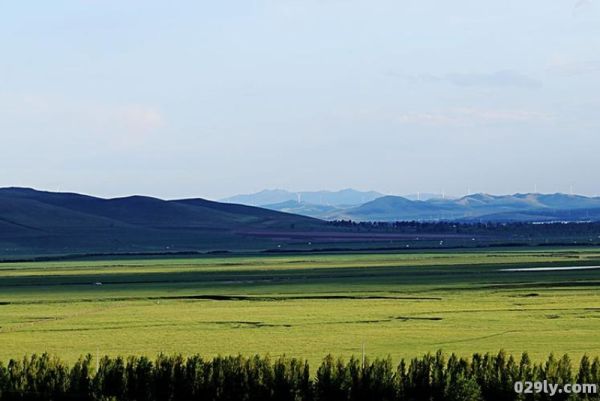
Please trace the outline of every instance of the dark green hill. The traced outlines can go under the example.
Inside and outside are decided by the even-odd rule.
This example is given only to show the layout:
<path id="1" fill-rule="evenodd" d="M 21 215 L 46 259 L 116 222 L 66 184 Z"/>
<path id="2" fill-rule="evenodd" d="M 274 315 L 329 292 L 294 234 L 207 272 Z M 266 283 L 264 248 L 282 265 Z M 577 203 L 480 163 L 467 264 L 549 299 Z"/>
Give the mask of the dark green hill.
<path id="1" fill-rule="evenodd" d="M 346 221 L 331 223 L 308 217 L 250 206 L 220 203 L 201 199 L 164 200 L 141 196 L 107 199 L 71 193 L 53 193 L 20 188 L 0 188 L 0 259 L 22 259 L 32 256 L 85 255 L 126 253 L 131 254 L 151 254 L 227 251 L 267 251 L 272 252 L 372 250 L 405 250 L 432 248 L 520 245 L 597 243 L 599 224 L 527 224 L 522 221 L 550 222 L 558 220 L 587 221 L 600 221 L 600 208 L 590 208 L 598 199 L 552 197 L 543 201 L 559 206 L 565 201 L 574 201 L 589 207 L 569 210 L 556 209 L 543 205 L 539 198 L 497 197 L 482 195 L 457 200 L 413 201 L 397 197 L 385 197 L 351 210 L 353 215 L 371 216 L 373 220 L 437 220 L 450 216 L 467 223 L 403 223 L 399 224 L 369 223 L 359 224 Z M 510 224 L 478 224 L 482 221 L 506 222 Z"/>
<path id="2" fill-rule="evenodd" d="M 201 199 L 167 201 L 150 197 L 136 196 L 113 199 L 105 199 L 77 194 L 44 192 L 23 188 L 0 188 L 0 255 L 76 253 L 195 251 L 264 249 L 276 246 L 267 233 L 274 231 L 307 231 L 324 228 L 325 223 L 312 218 L 241 205 L 219 203 Z"/>

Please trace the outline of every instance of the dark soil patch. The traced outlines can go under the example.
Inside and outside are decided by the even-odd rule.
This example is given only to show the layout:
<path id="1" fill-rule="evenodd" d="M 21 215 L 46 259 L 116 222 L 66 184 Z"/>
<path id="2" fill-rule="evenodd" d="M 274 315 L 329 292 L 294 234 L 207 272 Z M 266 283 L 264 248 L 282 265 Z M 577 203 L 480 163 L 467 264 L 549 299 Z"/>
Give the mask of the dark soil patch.
<path id="1" fill-rule="evenodd" d="M 437 300 L 442 300 L 442 297 L 414 297 L 365 295 L 322 295 L 290 296 L 277 296 L 275 297 L 267 296 L 223 295 L 190 295 L 188 296 L 175 296 L 153 297 L 148 299 L 157 300 L 204 300 L 227 301 L 272 301 L 295 300 L 334 300 L 338 299 L 343 300 Z"/>
<path id="2" fill-rule="evenodd" d="M 402 316 L 398 316 L 393 319 L 405 321 L 412 320 L 433 321 L 440 321 L 444 319 L 440 317 L 414 317 Z"/>
<path id="3" fill-rule="evenodd" d="M 288 328 L 293 326 L 289 324 L 272 324 L 266 323 L 259 321 L 212 321 L 210 322 L 202 322 L 207 323 L 223 325 L 230 325 L 236 328 L 240 328 L 247 327 L 251 328 L 274 327 L 284 327 Z"/>

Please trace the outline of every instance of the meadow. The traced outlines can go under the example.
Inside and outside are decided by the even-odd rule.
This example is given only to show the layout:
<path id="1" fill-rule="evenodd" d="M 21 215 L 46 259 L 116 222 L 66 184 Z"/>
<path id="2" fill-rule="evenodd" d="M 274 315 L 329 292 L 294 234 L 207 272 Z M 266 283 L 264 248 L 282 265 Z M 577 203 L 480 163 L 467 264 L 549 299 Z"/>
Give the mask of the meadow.
<path id="1" fill-rule="evenodd" d="M 501 350 L 517 355 L 526 350 L 534 360 L 543 360 L 552 352 L 578 358 L 585 354 L 600 355 L 600 269 L 553 270 L 558 267 L 600 266 L 600 249 L 539 249 L 381 253 L 211 256 L 188 258 L 129 258 L 0 264 L 0 360 L 19 358 L 26 354 L 48 352 L 73 362 L 81 355 L 154 355 L 161 353 L 199 354 L 205 357 L 220 355 L 284 355 L 304 358 L 316 365 L 329 353 L 347 358 L 365 352 L 371 357 L 411 358 L 440 349 L 463 356 Z M 513 269 L 535 269 L 530 271 L 509 271 Z"/>

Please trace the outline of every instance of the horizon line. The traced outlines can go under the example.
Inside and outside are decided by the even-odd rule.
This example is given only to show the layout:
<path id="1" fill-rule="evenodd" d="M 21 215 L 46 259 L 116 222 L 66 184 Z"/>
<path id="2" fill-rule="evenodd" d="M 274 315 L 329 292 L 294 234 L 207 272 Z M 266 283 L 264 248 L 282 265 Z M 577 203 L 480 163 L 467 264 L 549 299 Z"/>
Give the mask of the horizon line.
<path id="1" fill-rule="evenodd" d="M 433 192 L 417 192 L 405 194 L 388 194 L 374 190 L 361 191 L 351 188 L 347 188 L 340 190 L 322 190 L 292 191 L 280 188 L 272 189 L 266 189 L 253 193 L 237 194 L 217 199 L 200 196 L 176 197 L 163 197 L 156 195 L 137 193 L 132 193 L 124 195 L 108 197 L 82 192 L 78 192 L 70 190 L 63 191 L 59 188 L 55 190 L 45 189 L 39 189 L 34 187 L 24 186 L 7 186 L 0 187 L 0 191 L 5 190 L 29 190 L 39 192 L 62 194 L 70 194 L 86 196 L 107 200 L 134 197 L 144 197 L 158 199 L 166 201 L 192 199 L 202 199 L 217 202 L 226 203 L 226 199 L 242 196 L 250 196 L 258 194 L 265 191 L 274 191 L 279 190 L 294 194 L 310 192 L 324 192 L 337 193 L 347 190 L 351 190 L 359 192 L 376 192 L 383 195 L 375 199 L 388 196 L 404 198 L 413 201 L 426 201 L 432 199 L 438 199 L 457 200 L 476 195 L 482 195 L 496 197 L 523 196 L 532 195 L 560 195 L 589 198 L 591 199 L 600 197 L 597 195 L 587 195 L 579 193 L 553 192 L 525 192 L 503 193 L 474 192 L 463 195 L 451 195 Z M 408 198 L 419 194 L 426 195 L 439 195 L 439 198 L 431 197 L 425 200 L 412 200 Z"/>

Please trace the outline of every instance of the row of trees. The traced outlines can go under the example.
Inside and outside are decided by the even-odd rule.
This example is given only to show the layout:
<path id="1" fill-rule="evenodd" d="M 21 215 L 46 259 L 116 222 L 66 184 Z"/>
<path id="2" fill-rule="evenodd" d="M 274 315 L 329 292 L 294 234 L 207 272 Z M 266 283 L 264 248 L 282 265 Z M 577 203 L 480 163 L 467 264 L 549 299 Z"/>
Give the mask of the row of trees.
<path id="1" fill-rule="evenodd" d="M 126 400 L 131 401 L 212 400 L 277 401 L 321 400 L 334 401 L 363 400 L 464 401 L 486 400 L 495 401 L 530 400 L 600 400 L 600 395 L 536 394 L 516 394 L 513 384 L 518 381 L 546 381 L 562 385 L 572 383 L 600 383 L 600 360 L 584 356 L 576 367 L 566 355 L 561 358 L 551 356 L 543 363 L 535 364 L 525 353 L 518 360 L 504 353 L 480 355 L 467 359 L 439 352 L 393 365 L 390 358 L 371 361 L 352 358 L 347 362 L 327 356 L 312 376 L 307 361 L 285 357 L 272 360 L 268 357 L 218 357 L 208 361 L 198 356 L 187 357 L 159 355 L 154 361 L 144 357 L 105 357 L 95 362 L 90 355 L 79 359 L 71 368 L 57 358 L 45 354 L 9 361 L 7 365 L 0 364 L 0 400 Z"/>
<path id="2" fill-rule="evenodd" d="M 348 228 L 358 232 L 389 232 L 423 234 L 429 233 L 436 234 L 496 235 L 511 236 L 527 235 L 532 237 L 549 236 L 557 237 L 578 235 L 585 236 L 597 234 L 600 230 L 600 222 L 571 222 L 567 223 L 559 222 L 540 224 L 529 222 L 465 222 L 443 221 L 409 221 L 387 222 L 357 222 L 350 220 L 339 220 L 327 222 L 330 226 Z"/>

